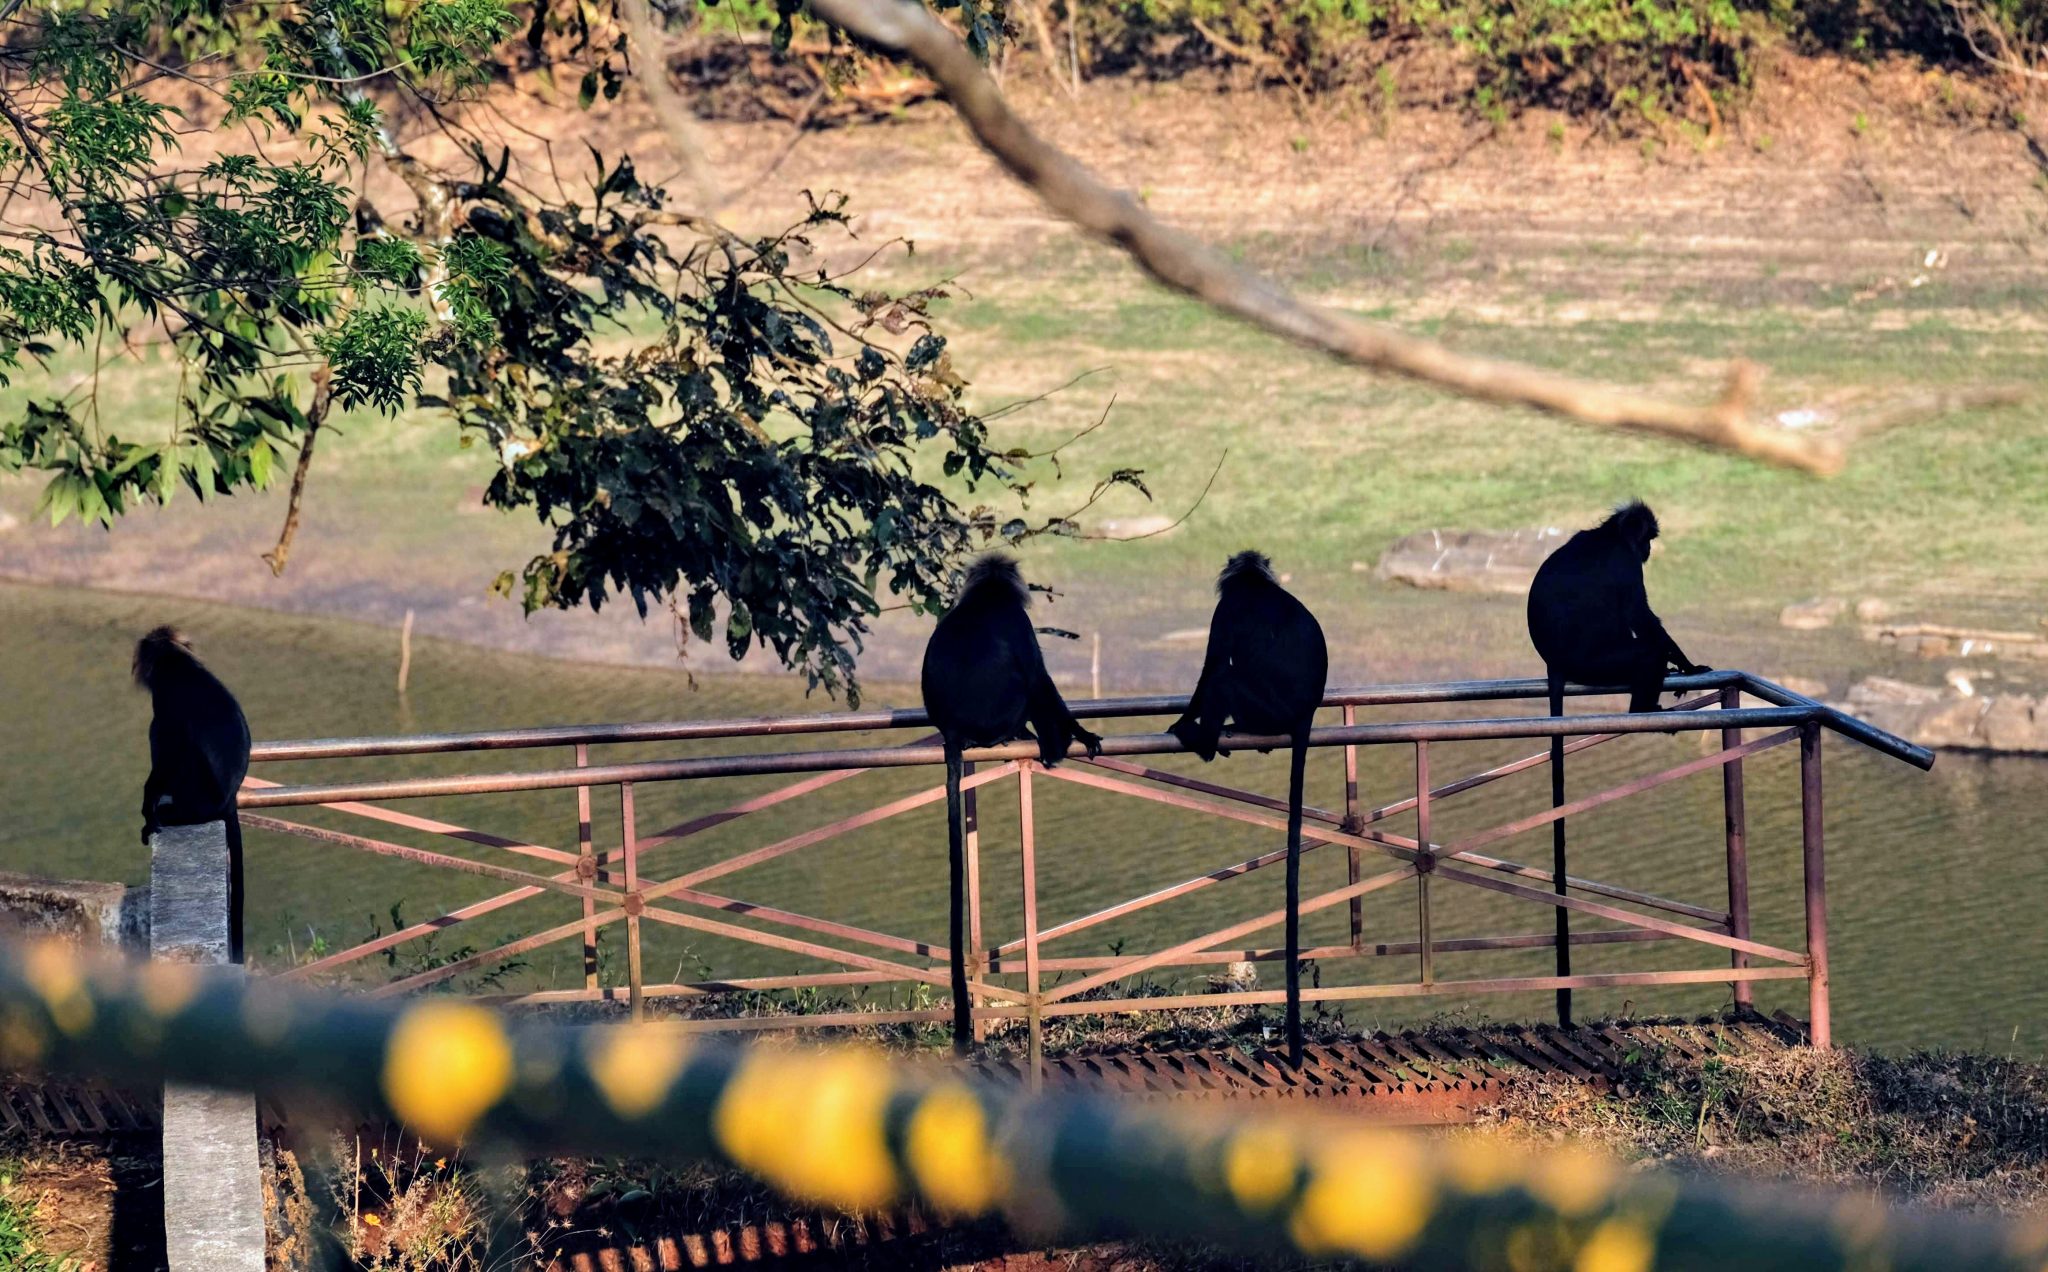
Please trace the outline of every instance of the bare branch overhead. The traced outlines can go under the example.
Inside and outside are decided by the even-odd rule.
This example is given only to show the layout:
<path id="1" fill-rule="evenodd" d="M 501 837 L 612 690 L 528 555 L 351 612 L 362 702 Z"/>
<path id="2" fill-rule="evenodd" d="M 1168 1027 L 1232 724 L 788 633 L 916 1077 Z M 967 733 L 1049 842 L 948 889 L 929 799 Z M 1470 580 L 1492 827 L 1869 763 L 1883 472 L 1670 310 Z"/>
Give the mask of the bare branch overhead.
<path id="1" fill-rule="evenodd" d="M 669 80 L 667 43 L 646 0 L 623 0 L 620 6 L 628 30 L 632 70 L 655 117 L 664 132 L 696 210 L 708 216 L 719 213 L 719 198 L 711 166 L 695 124 L 695 115 Z"/>
<path id="2" fill-rule="evenodd" d="M 1754 419 L 1752 409 L 1757 370 L 1747 362 L 1734 365 L 1721 398 L 1707 406 L 1686 405 L 1515 363 L 1456 353 L 1443 345 L 1307 303 L 1265 277 L 1237 266 L 1197 240 L 1165 226 L 1127 195 L 1105 185 L 1077 161 L 1042 138 L 1012 112 L 979 62 L 935 16 L 916 0 L 812 0 L 812 14 L 862 39 L 910 58 L 937 82 L 980 143 L 1059 214 L 1119 247 L 1160 282 L 1262 328 L 1358 365 L 1430 383 L 1479 400 L 1528 406 L 1592 425 L 1675 438 L 1818 474 L 1835 473 L 1843 463 L 1842 447 L 1832 440 L 1803 435 Z"/>

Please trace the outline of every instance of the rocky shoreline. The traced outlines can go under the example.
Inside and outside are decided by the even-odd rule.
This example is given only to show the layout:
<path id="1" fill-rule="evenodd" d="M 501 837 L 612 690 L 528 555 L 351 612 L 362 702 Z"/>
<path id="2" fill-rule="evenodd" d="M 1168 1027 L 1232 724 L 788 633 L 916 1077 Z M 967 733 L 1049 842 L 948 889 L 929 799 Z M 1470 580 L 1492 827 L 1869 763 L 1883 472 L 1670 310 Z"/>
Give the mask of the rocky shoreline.
<path id="1" fill-rule="evenodd" d="M 2048 695 L 2036 696 L 2020 693 L 1991 694 L 1978 692 L 1969 677 L 1954 675 L 1944 687 L 1920 685 L 1881 677 L 1868 677 L 1854 684 L 1843 699 L 1830 704 L 1916 743 L 1931 748 L 2048 755 Z"/>
<path id="2" fill-rule="evenodd" d="M 1844 598 L 1822 596 L 1785 606 L 1778 621 L 1789 631 L 1821 631 L 1852 617 L 1862 641 L 1920 659 L 1955 659 L 1964 663 L 1948 670 L 1941 685 L 1928 685 L 1880 676 L 1858 678 L 1842 697 L 1831 696 L 1827 685 L 1801 676 L 1780 676 L 1780 682 L 1914 742 L 1930 748 L 2020 754 L 2048 754 L 2048 693 L 1986 692 L 1983 685 L 1999 680 L 1997 663 L 2048 663 L 2048 625 L 2032 631 L 1989 630 L 1894 618 L 1891 605 L 1880 598 L 1865 598 L 1852 605 Z M 1525 595 L 1538 566 L 1568 535 L 1557 527 L 1543 526 L 1504 531 L 1429 528 L 1398 539 L 1374 563 L 1356 562 L 1354 571 L 1370 571 L 1374 578 L 1427 590 Z M 1967 663 L 1980 660 L 1992 666 L 1974 672 Z"/>

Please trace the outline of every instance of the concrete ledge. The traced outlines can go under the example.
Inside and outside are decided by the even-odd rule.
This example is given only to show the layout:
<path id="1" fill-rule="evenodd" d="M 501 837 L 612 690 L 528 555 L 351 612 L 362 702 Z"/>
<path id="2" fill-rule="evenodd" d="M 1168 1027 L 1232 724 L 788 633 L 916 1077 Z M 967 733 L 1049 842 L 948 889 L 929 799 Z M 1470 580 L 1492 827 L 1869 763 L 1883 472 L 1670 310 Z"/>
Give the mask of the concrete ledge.
<path id="1" fill-rule="evenodd" d="M 164 1095 L 163 1136 L 164 1203 L 167 1257 L 172 1272 L 263 1272 L 265 1265 L 264 1207 L 255 1103 L 252 1095 L 167 1085 Z M 153 958 L 215 965 L 228 962 L 228 855 L 224 824 L 163 828 L 151 840 L 150 932 Z"/>
<path id="2" fill-rule="evenodd" d="M 149 945 L 149 888 L 131 888 L 117 883 L 52 879 L 0 871 L 0 937 L 13 939 L 55 936 L 86 943 L 104 943 L 132 953 L 147 953 Z"/>

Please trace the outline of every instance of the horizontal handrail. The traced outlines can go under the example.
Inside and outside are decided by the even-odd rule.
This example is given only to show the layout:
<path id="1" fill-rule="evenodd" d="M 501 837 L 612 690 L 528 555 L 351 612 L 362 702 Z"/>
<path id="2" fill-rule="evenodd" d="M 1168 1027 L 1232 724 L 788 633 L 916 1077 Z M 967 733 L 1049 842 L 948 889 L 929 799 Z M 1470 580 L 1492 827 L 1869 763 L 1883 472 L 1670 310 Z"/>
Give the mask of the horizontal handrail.
<path id="1" fill-rule="evenodd" d="M 252 749 L 252 762 L 428 754 L 589 744 L 594 745 L 871 731 L 930 726 L 929 716 L 921 709 L 882 709 L 707 720 L 556 726 L 413 735 L 289 740 L 259 743 Z M 1353 687 L 1330 690 L 1323 700 L 1324 707 L 1379 706 L 1547 698 L 1547 680 L 1529 678 Z M 1077 700 L 1069 704 L 1077 718 L 1092 719 L 1177 714 L 1188 706 L 1187 694 Z M 1713 671 L 1698 675 L 1668 677 L 1666 691 L 1679 692 L 1721 688 L 1743 683 L 1745 674 L 1737 671 Z M 1566 696 L 1600 696 L 1630 692 L 1626 686 L 1566 686 Z"/>
<path id="2" fill-rule="evenodd" d="M 822 771 L 855 768 L 888 768 L 943 764 L 944 748 L 932 745 L 700 757 L 573 768 L 244 789 L 237 800 L 241 808 L 268 808 L 350 801 L 367 801 Z M 1311 747 L 1571 736 L 1598 733 L 1647 733 L 1793 726 L 1824 719 L 1828 709 L 1809 702 L 1803 706 L 1458 720 L 1405 721 L 1316 728 L 1308 739 Z M 1105 736 L 1101 754 L 1113 756 L 1183 753 L 1187 748 L 1170 733 Z M 1027 741 L 969 750 L 964 757 L 973 763 L 1036 759 L 1038 744 Z M 1279 749 L 1291 745 L 1287 737 L 1225 735 L 1232 750 Z"/>
<path id="3" fill-rule="evenodd" d="M 252 750 L 252 762 L 418 755 L 582 745 L 601 745 L 823 734 L 929 727 L 929 716 L 921 709 L 885 709 L 702 720 L 554 726 L 408 735 L 283 740 L 259 743 Z M 1695 675 L 1666 677 L 1666 692 L 1685 692 L 1736 687 L 1777 706 L 1812 708 L 1824 726 L 1862 745 L 1926 771 L 1934 765 L 1935 753 L 1856 717 L 1748 672 L 1717 670 Z M 1322 701 L 1325 708 L 1546 699 L 1549 685 L 1541 677 L 1354 687 L 1331 690 Z M 1105 719 L 1177 714 L 1189 703 L 1185 694 L 1078 700 L 1070 704 L 1080 719 Z M 1607 696 L 1629 692 L 1626 686 L 1566 685 L 1564 692 L 1569 697 Z"/>
<path id="4" fill-rule="evenodd" d="M 1925 771 L 1931 769 L 1937 757 L 1932 750 L 1898 737 L 1848 713 L 1801 695 L 1765 679 L 1745 673 L 1745 690 L 1754 696 L 1781 706 L 1807 706 L 1820 710 L 1822 724 L 1845 737 Z"/>

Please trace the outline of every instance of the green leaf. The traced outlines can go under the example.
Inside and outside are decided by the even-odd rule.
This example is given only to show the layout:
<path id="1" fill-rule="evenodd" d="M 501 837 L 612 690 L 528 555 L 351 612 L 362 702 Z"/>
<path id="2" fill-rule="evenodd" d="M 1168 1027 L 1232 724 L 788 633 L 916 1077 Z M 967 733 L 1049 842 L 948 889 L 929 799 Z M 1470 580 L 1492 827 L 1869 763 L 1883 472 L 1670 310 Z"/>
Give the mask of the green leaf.
<path id="1" fill-rule="evenodd" d="M 182 468 L 180 454 L 177 449 L 167 447 L 161 455 L 154 476 L 154 495 L 160 504 L 167 506 L 174 498 Z"/>
<path id="2" fill-rule="evenodd" d="M 183 466 L 187 473 L 189 482 L 201 498 L 215 491 L 217 468 L 214 454 L 207 445 L 194 443 L 183 447 Z"/>
<path id="3" fill-rule="evenodd" d="M 150 445 L 135 445 L 128 447 L 127 455 L 118 465 L 106 471 L 109 477 L 120 477 L 131 471 L 144 462 L 161 455 L 165 448 L 161 443 Z"/>
<path id="4" fill-rule="evenodd" d="M 47 483 L 37 505 L 36 514 L 49 513 L 51 527 L 57 527 L 78 508 L 76 489 L 79 479 L 68 473 L 60 473 Z"/>
<path id="5" fill-rule="evenodd" d="M 76 488 L 78 514 L 82 520 L 88 520 L 98 524 L 111 525 L 112 515 L 103 493 L 97 483 L 88 479 L 79 479 Z"/>

